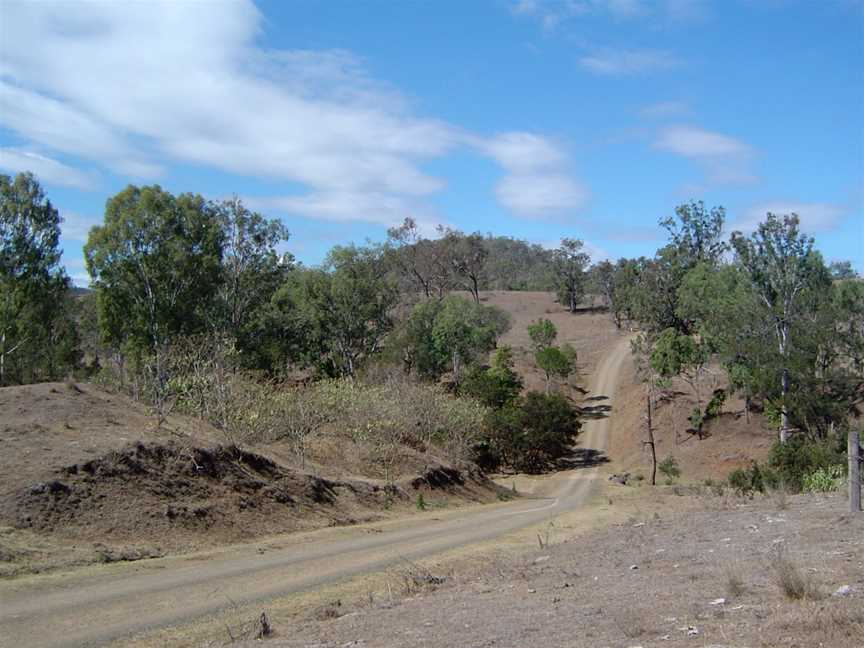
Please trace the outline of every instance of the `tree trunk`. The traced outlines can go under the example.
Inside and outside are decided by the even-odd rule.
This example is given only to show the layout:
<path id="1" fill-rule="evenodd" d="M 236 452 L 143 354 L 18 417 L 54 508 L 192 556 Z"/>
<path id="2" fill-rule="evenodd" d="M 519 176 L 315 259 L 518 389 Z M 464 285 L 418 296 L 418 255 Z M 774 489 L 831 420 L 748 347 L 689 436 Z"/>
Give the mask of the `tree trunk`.
<path id="1" fill-rule="evenodd" d="M 472 295 L 476 304 L 480 304 L 479 292 L 479 288 L 478 281 L 476 277 L 472 276 L 471 278 L 472 284 Z"/>
<path id="2" fill-rule="evenodd" d="M 848 433 L 847 445 L 848 463 L 849 505 L 851 512 L 861 512 L 860 449 L 859 436 L 857 430 L 850 426 Z"/>
<path id="3" fill-rule="evenodd" d="M 652 486 L 656 485 L 657 460 L 656 455 L 656 447 L 653 433 L 651 407 L 651 399 L 650 392 L 646 398 L 647 422 L 647 429 L 648 441 L 644 443 L 650 446 L 652 461 L 652 467 L 651 484 Z"/>
<path id="4" fill-rule="evenodd" d="M 789 389 L 789 374 L 788 369 L 784 367 L 782 371 L 781 384 L 781 407 L 780 422 L 779 439 L 781 444 L 787 442 L 789 435 L 788 413 L 787 404 L 787 397 Z"/>

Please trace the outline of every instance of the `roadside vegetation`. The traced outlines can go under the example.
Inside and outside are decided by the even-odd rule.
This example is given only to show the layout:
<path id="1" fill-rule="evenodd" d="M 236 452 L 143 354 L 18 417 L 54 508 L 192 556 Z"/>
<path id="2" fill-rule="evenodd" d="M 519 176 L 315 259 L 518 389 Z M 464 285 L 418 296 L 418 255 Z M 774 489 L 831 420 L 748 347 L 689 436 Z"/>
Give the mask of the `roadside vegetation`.
<path id="1" fill-rule="evenodd" d="M 32 174 L 0 177 L 0 386 L 76 377 L 100 382 L 149 404 L 159 426 L 173 410 L 209 420 L 234 447 L 269 439 L 288 441 L 302 467 L 313 439 L 336 434 L 377 447 L 382 477 L 389 479 L 394 448 L 423 448 L 453 461 L 472 460 L 488 468 L 538 472 L 553 467 L 578 436 L 580 411 L 576 401 L 577 355 L 571 344 L 558 343 L 556 325 L 542 317 L 528 327 L 534 363 L 546 380 L 542 392 L 526 391 L 509 348 L 498 343 L 511 325 L 508 313 L 482 303 L 482 290 L 527 289 L 552 291 L 565 309 L 604 308 L 618 328 L 639 331 L 633 348 L 652 408 L 679 395 L 673 385 L 685 383 L 692 410 L 685 433 L 702 439 L 723 415 L 729 396 L 742 395 L 745 415 L 760 414 L 778 433 L 769 462 L 732 474 L 730 482 L 742 493 L 781 485 L 792 490 L 828 488 L 844 470 L 843 434 L 857 423 L 864 386 L 864 285 L 846 262 L 826 265 L 794 215 L 769 215 L 749 234 L 737 232 L 725 239 L 725 211 L 692 201 L 661 222 L 670 239 L 653 257 L 592 263 L 579 240 L 565 237 L 554 251 L 513 239 L 439 228 L 435 238 L 425 238 L 412 218 L 389 230 L 386 243 L 334 247 L 319 267 L 305 267 L 283 250 L 290 234 L 282 224 L 251 211 L 237 197 L 215 203 L 195 194 L 173 195 L 157 186 L 130 186 L 107 201 L 104 222 L 90 231 L 84 252 L 92 289 L 74 289 L 60 266 L 60 217 Z M 708 390 L 705 375 L 721 371 L 724 387 Z"/>

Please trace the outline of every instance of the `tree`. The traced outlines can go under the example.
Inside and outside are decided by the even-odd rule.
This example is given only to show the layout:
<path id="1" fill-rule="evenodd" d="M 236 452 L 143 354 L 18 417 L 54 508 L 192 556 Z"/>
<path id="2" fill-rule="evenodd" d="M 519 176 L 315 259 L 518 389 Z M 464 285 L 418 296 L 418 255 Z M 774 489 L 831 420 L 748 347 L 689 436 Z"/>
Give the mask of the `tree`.
<path id="1" fill-rule="evenodd" d="M 279 254 L 276 248 L 290 236 L 282 222 L 267 219 L 255 212 L 250 212 L 236 196 L 214 205 L 223 234 L 221 275 L 214 305 L 215 312 L 211 327 L 225 332 L 236 340 L 246 364 L 260 367 L 267 364 L 260 350 L 266 345 L 267 332 L 262 321 L 272 296 L 287 277 L 293 266 L 293 258 L 289 253 Z"/>
<path id="2" fill-rule="evenodd" d="M 552 262 L 556 279 L 556 287 L 560 303 L 565 304 L 570 312 L 574 313 L 584 296 L 585 280 L 585 270 L 591 261 L 588 254 L 582 251 L 583 247 L 583 241 L 577 239 L 563 238 L 560 247 L 554 251 Z"/>
<path id="3" fill-rule="evenodd" d="M 857 275 L 850 261 L 846 260 L 847 261 L 834 261 L 829 264 L 829 269 L 832 279 L 839 280 L 853 279 L 857 277 Z"/>
<path id="4" fill-rule="evenodd" d="M 796 214 L 780 216 L 768 212 L 766 219 L 749 238 L 737 231 L 732 234 L 732 243 L 737 261 L 745 272 L 755 293 L 764 305 L 772 326 L 781 366 L 780 371 L 780 440 L 783 444 L 789 436 L 789 406 L 791 346 L 792 337 L 808 309 L 808 303 L 822 291 L 827 291 L 830 280 L 820 256 L 813 249 L 813 239 L 799 232 L 799 220 Z"/>
<path id="5" fill-rule="evenodd" d="M 581 429 L 577 413 L 564 396 L 556 394 L 546 395 L 536 392 L 531 392 L 499 409 L 490 410 L 486 420 L 491 453 L 515 470 L 536 473 L 548 468 L 557 460 L 568 454 Z"/>
<path id="6" fill-rule="evenodd" d="M 700 381 L 710 354 L 706 343 L 693 337 L 669 328 L 662 332 L 658 337 L 653 346 L 650 357 L 651 368 L 662 378 L 669 378 L 680 375 L 690 386 L 694 393 L 696 400 L 696 408 L 691 418 L 691 422 L 701 438 L 702 414 L 702 407 Z"/>
<path id="7" fill-rule="evenodd" d="M 388 276 L 383 249 L 379 247 L 359 247 L 351 246 L 332 248 L 322 268 L 297 270 L 273 297 L 278 322 L 292 333 L 297 345 L 290 353 L 307 365 L 316 366 L 325 374 L 354 377 L 360 365 L 380 350 L 383 339 L 393 327 L 391 311 L 398 301 L 398 288 Z"/>
<path id="8" fill-rule="evenodd" d="M 680 205 L 675 210 L 677 219 L 669 217 L 660 220 L 660 225 L 669 232 L 671 245 L 677 250 L 682 266 L 689 268 L 702 262 L 715 267 L 728 248 L 723 238 L 723 227 L 725 219 L 725 208 L 715 207 L 707 211 L 703 201 L 693 201 Z"/>
<path id="9" fill-rule="evenodd" d="M 217 211 L 199 195 L 185 194 L 175 197 L 157 185 L 138 188 L 131 185 L 107 201 L 104 223 L 91 229 L 84 251 L 87 267 L 98 296 L 100 327 L 108 340 L 119 345 L 129 344 L 140 350 L 151 351 L 167 344 L 174 336 L 198 333 L 206 328 L 206 314 L 212 310 L 219 285 L 224 234 Z"/>
<path id="10" fill-rule="evenodd" d="M 483 237 L 478 233 L 467 235 L 457 232 L 450 232 L 445 240 L 452 248 L 452 259 L 454 274 L 462 280 L 463 285 L 471 294 L 476 304 L 480 303 L 479 291 L 481 285 L 486 279 L 486 262 L 488 255 L 488 251 L 484 243 Z"/>
<path id="11" fill-rule="evenodd" d="M 388 228 L 387 232 L 390 243 L 389 254 L 391 261 L 405 279 L 427 299 L 433 294 L 435 246 L 433 242 L 421 236 L 417 223 L 413 218 L 406 217 L 400 226 Z"/>
<path id="12" fill-rule="evenodd" d="M 495 408 L 501 408 L 515 400 L 521 391 L 523 384 L 521 379 L 513 368 L 514 363 L 513 358 L 512 348 L 508 346 L 501 346 L 493 353 L 489 367 L 477 367 L 466 376 L 460 387 L 460 394 L 472 396 L 488 407 Z"/>
<path id="13" fill-rule="evenodd" d="M 68 313 L 70 302 L 70 281 L 59 266 L 61 255 L 59 248 L 60 215 L 45 196 L 37 179 L 30 173 L 20 173 L 14 178 L 0 174 L 0 385 L 56 377 L 60 371 L 77 365 L 77 332 Z"/>
<path id="14" fill-rule="evenodd" d="M 576 353 L 575 349 L 567 344 L 562 347 L 550 346 L 539 348 L 535 353 L 535 361 L 538 367 L 544 372 L 546 380 L 545 392 L 549 394 L 553 377 L 565 379 L 573 373 L 575 367 Z"/>
<path id="15" fill-rule="evenodd" d="M 542 318 L 528 326 L 527 330 L 533 346 L 536 351 L 552 346 L 557 336 L 557 329 L 552 321 Z"/>
<path id="16" fill-rule="evenodd" d="M 495 347 L 498 337 L 509 328 L 509 320 L 505 313 L 494 308 L 474 303 L 452 294 L 441 300 L 427 300 L 415 306 L 392 343 L 401 347 L 407 368 L 417 370 L 421 375 L 436 379 L 449 369 L 453 374 L 454 383 L 459 384 L 461 367 L 472 362 Z"/>

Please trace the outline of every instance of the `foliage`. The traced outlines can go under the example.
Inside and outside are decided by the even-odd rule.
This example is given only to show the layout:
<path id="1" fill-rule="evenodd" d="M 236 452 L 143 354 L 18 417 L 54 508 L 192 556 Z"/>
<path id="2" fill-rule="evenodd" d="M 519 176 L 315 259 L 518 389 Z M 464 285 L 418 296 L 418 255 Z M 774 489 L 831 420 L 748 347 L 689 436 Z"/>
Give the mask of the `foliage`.
<path id="1" fill-rule="evenodd" d="M 658 462 L 657 469 L 670 481 L 679 478 L 681 474 L 680 468 L 676 459 L 673 455 L 669 455 L 659 463 Z"/>
<path id="2" fill-rule="evenodd" d="M 541 348 L 535 352 L 535 361 L 537 365 L 544 373 L 546 378 L 547 392 L 548 394 L 552 378 L 566 379 L 575 371 L 576 351 L 571 345 L 565 345 L 561 347 L 552 346 Z"/>
<path id="3" fill-rule="evenodd" d="M 707 405 L 706 405 L 704 418 L 707 419 L 715 418 L 719 415 L 726 400 L 727 396 L 726 390 L 722 389 L 716 389 L 713 394 Z"/>
<path id="4" fill-rule="evenodd" d="M 533 347 L 537 351 L 549 347 L 553 344 L 557 336 L 557 329 L 552 321 L 542 318 L 526 327 Z"/>
<path id="5" fill-rule="evenodd" d="M 139 188 L 131 185 L 108 201 L 103 225 L 94 227 L 90 233 L 84 250 L 87 267 L 98 296 L 100 326 L 106 339 L 117 345 L 130 344 L 140 349 L 153 349 L 176 336 L 198 333 L 206 328 L 206 315 L 212 307 L 219 283 L 223 233 L 216 210 L 199 195 L 185 194 L 176 197 L 155 185 Z"/>
<path id="6" fill-rule="evenodd" d="M 77 366 L 79 358 L 77 332 L 70 314 L 73 306 L 69 280 L 59 265 L 61 256 L 59 248 L 60 224 L 59 213 L 45 196 L 39 183 L 31 173 L 21 173 L 13 178 L 0 174 L 0 385 L 56 378 Z"/>
<path id="7" fill-rule="evenodd" d="M 406 321 L 392 341 L 393 346 L 399 349 L 407 369 L 417 371 L 421 376 L 436 379 L 448 370 L 452 370 L 454 382 L 459 383 L 461 367 L 474 361 L 493 348 L 499 336 L 509 328 L 509 319 L 505 313 L 495 308 L 473 303 L 460 297 L 452 295 L 440 300 L 429 300 L 421 302 L 414 307 Z"/>
<path id="8" fill-rule="evenodd" d="M 754 461 L 748 469 L 737 469 L 731 472 L 727 478 L 729 486 L 740 495 L 751 495 L 755 492 L 764 493 L 767 488 L 774 488 L 783 483 L 772 470 Z"/>
<path id="9" fill-rule="evenodd" d="M 556 394 L 548 395 L 535 392 L 531 392 L 500 409 L 490 411 L 486 419 L 486 423 L 490 453 L 500 461 L 515 470 L 527 472 L 540 472 L 568 453 L 581 428 L 576 411 L 564 397 Z"/>
<path id="10" fill-rule="evenodd" d="M 474 367 L 466 376 L 460 385 L 460 394 L 468 395 L 475 398 L 488 407 L 493 408 L 499 408 L 513 401 L 521 392 L 523 384 L 521 378 L 513 369 L 512 349 L 508 346 L 502 346 L 493 353 L 490 367 Z"/>
<path id="11" fill-rule="evenodd" d="M 714 207 L 707 211 L 702 201 L 691 201 L 677 207 L 675 211 L 677 219 L 669 217 L 660 220 L 660 225 L 669 232 L 671 245 L 676 249 L 681 263 L 687 269 L 701 263 L 712 267 L 717 265 L 728 246 L 722 239 L 725 219 L 725 209 L 721 207 Z"/>
<path id="12" fill-rule="evenodd" d="M 382 249 L 373 247 L 360 248 L 352 246 L 331 249 L 323 268 L 296 270 L 273 297 L 273 319 L 278 326 L 289 331 L 289 336 L 296 342 L 291 354 L 305 365 L 314 366 L 324 375 L 353 377 L 361 364 L 380 350 L 383 339 L 393 326 L 391 311 L 398 299 L 397 288 L 386 274 Z"/>
<path id="13" fill-rule="evenodd" d="M 238 347 L 243 353 L 245 366 L 262 367 L 268 364 L 258 353 L 269 334 L 262 321 L 272 295 L 286 279 L 293 265 L 291 254 L 280 255 L 276 248 L 289 237 L 287 229 L 278 220 L 268 220 L 261 215 L 246 208 L 238 198 L 234 197 L 214 205 L 223 236 L 221 276 L 215 300 L 212 326 L 237 340 Z"/>
<path id="14" fill-rule="evenodd" d="M 571 313 L 575 312 L 584 296 L 586 281 L 586 269 L 591 261 L 589 255 L 583 251 L 584 243 L 579 239 L 563 238 L 558 248 L 553 251 L 552 264 L 559 302 L 567 307 Z"/>
<path id="15" fill-rule="evenodd" d="M 822 467 L 804 476 L 802 483 L 802 489 L 804 492 L 817 493 L 823 493 L 834 492 L 840 489 L 845 480 L 845 473 L 843 465 L 834 465 L 836 466 Z"/>
<path id="16" fill-rule="evenodd" d="M 775 472 L 780 483 L 784 484 L 790 491 L 797 492 L 802 490 L 805 477 L 821 469 L 828 470 L 835 466 L 844 462 L 845 457 L 841 434 L 835 439 L 815 441 L 809 440 L 801 435 L 796 435 L 784 443 L 774 442 L 769 453 L 768 465 Z"/>

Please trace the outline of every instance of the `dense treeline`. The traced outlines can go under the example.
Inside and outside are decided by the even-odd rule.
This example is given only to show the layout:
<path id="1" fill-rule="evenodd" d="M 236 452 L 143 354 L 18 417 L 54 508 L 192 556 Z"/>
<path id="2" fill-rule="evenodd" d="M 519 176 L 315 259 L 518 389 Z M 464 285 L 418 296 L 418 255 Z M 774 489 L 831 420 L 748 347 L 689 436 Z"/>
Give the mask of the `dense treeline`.
<path id="1" fill-rule="evenodd" d="M 725 210 L 691 202 L 660 222 L 670 238 L 653 257 L 592 263 L 579 240 L 566 238 L 553 251 L 515 239 L 439 228 L 434 238 L 424 237 L 412 218 L 389 230 L 385 243 L 334 247 L 320 266 L 307 268 L 282 251 L 289 234 L 283 225 L 247 209 L 238 198 L 213 203 L 196 194 L 173 195 L 157 186 L 129 187 L 107 201 L 104 222 L 91 230 L 84 251 L 93 292 L 77 296 L 60 266 L 60 217 L 30 173 L 0 177 L 0 385 L 56 379 L 71 372 L 112 374 L 121 386 L 152 402 L 159 409 L 190 396 L 192 384 L 265 396 L 250 384 L 332 378 L 370 385 L 396 373 L 430 385 L 445 381 L 451 392 L 480 402 L 488 434 L 474 445 L 487 462 L 537 469 L 553 460 L 580 429 L 571 405 L 550 386 L 573 373 L 575 350 L 554 346 L 555 330 L 541 320 L 530 330 L 537 366 L 547 377 L 546 394 L 525 394 L 506 347 L 489 356 L 510 324 L 505 313 L 481 304 L 480 291 L 491 289 L 550 290 L 570 312 L 577 312 L 588 293 L 600 298 L 616 325 L 640 330 L 634 349 L 652 389 L 678 375 L 692 385 L 696 406 L 690 420 L 696 433 L 718 409 L 717 395 L 701 394 L 699 377 L 711 360 L 720 361 L 732 386 L 776 424 L 782 442 L 796 432 L 818 440 L 850 424 L 864 395 L 864 286 L 846 262 L 827 266 L 794 215 L 768 215 L 753 233 L 724 236 Z"/>

